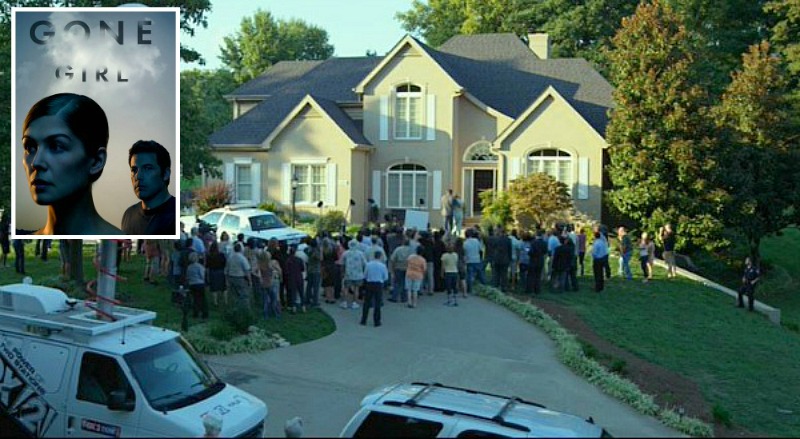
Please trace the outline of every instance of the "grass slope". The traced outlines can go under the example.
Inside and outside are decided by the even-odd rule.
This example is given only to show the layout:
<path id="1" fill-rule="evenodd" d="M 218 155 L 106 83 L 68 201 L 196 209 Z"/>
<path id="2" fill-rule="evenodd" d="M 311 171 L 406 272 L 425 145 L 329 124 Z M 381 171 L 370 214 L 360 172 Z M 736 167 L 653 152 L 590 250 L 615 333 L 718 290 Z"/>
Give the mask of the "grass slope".
<path id="1" fill-rule="evenodd" d="M 611 280 L 602 294 L 590 293 L 591 277 L 581 279 L 582 293 L 544 294 L 542 299 L 557 302 L 573 309 L 603 338 L 649 361 L 677 372 L 698 383 L 709 402 L 730 413 L 732 422 L 756 433 L 778 436 L 800 436 L 800 368 L 800 336 L 796 333 L 770 323 L 764 316 L 736 308 L 730 297 L 685 279 L 665 279 L 665 270 L 657 269 L 655 282 L 643 285 L 639 272 L 634 268 L 635 281 L 626 281 L 616 277 Z M 616 274 L 616 259 L 612 263 L 612 272 Z"/>

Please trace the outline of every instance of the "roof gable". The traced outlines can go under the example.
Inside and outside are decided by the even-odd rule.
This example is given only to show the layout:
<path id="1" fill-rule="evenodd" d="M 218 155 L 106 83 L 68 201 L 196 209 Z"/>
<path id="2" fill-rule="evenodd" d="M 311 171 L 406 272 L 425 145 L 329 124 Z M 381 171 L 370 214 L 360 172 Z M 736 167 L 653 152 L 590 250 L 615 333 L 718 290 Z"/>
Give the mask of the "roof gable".
<path id="1" fill-rule="evenodd" d="M 326 99 L 313 96 L 309 94 L 304 97 L 288 114 L 269 135 L 263 142 L 263 146 L 267 149 L 271 149 L 273 141 L 307 108 L 312 108 L 318 112 L 326 119 L 334 125 L 342 135 L 352 143 L 352 148 L 367 146 L 372 146 L 369 142 L 357 128 L 351 119 L 340 109 L 336 103 Z"/>
<path id="2" fill-rule="evenodd" d="M 498 149 L 502 147 L 502 143 L 515 133 L 548 98 L 552 98 L 565 104 L 568 108 L 572 110 L 575 116 L 586 124 L 590 131 L 596 134 L 598 139 L 605 144 L 605 140 L 599 132 L 571 105 L 569 101 L 562 96 L 554 87 L 549 86 L 517 119 L 502 132 L 498 136 L 493 143 L 493 148 Z"/>
<path id="3" fill-rule="evenodd" d="M 354 92 L 361 94 L 365 93 L 365 88 L 377 77 L 379 73 L 389 66 L 393 60 L 397 58 L 405 49 L 410 48 L 431 61 L 435 65 L 441 69 L 445 75 L 451 79 L 456 88 L 462 88 L 458 83 L 442 65 L 437 60 L 435 56 L 435 51 L 424 44 L 420 42 L 410 35 L 405 35 L 383 59 L 380 63 L 373 68 L 354 88 Z"/>

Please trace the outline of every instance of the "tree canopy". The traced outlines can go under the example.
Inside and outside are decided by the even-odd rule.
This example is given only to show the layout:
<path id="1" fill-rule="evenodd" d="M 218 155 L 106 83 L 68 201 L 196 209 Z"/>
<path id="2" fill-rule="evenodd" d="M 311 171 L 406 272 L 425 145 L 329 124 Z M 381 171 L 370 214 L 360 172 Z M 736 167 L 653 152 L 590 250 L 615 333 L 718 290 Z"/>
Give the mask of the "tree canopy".
<path id="1" fill-rule="evenodd" d="M 709 181 L 716 166 L 714 144 L 711 138 L 704 105 L 707 97 L 702 88 L 692 82 L 695 62 L 692 40 L 678 14 L 668 4 L 657 1 L 641 4 L 634 15 L 623 20 L 621 29 L 613 39 L 613 47 L 608 53 L 612 81 L 618 85 L 614 91 L 615 108 L 606 131 L 610 160 L 608 170 L 613 186 L 607 193 L 607 200 L 621 212 L 643 225 L 646 229 L 655 230 L 666 222 L 677 220 L 679 245 L 684 245 L 689 241 L 711 248 L 726 244 L 718 240 L 723 225 L 715 214 L 721 195 Z"/>
<path id="2" fill-rule="evenodd" d="M 239 31 L 223 39 L 220 60 L 233 71 L 235 77 L 240 83 L 258 76 L 275 63 L 284 60 L 320 60 L 329 58 L 334 53 L 334 47 L 328 43 L 328 35 L 325 30 L 298 19 L 284 20 L 276 20 L 269 11 L 258 10 L 252 17 L 246 17 L 242 20 Z"/>
<path id="3" fill-rule="evenodd" d="M 212 155 L 208 145 L 208 136 L 232 120 L 231 104 L 225 100 L 224 96 L 234 90 L 236 82 L 231 71 L 220 69 L 215 71 L 193 70 L 182 71 L 180 75 L 181 119 L 181 176 L 190 179 L 200 174 L 200 163 L 208 175 L 218 176 L 219 172 L 217 169 L 222 163 Z"/>

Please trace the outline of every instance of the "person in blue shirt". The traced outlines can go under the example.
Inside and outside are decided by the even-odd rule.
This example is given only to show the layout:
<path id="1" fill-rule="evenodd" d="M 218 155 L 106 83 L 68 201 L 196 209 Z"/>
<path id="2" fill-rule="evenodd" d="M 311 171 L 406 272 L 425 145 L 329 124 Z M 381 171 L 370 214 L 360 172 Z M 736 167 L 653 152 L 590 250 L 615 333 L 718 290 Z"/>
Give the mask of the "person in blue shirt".
<path id="1" fill-rule="evenodd" d="M 593 260 L 593 274 L 595 282 L 595 292 L 601 292 L 604 288 L 604 268 L 608 261 L 609 250 L 608 247 L 608 243 L 602 233 L 598 231 L 594 233 L 594 241 L 592 245 L 591 252 Z"/>
<path id="2" fill-rule="evenodd" d="M 381 326 L 381 312 L 382 294 L 383 286 L 389 280 L 388 270 L 384 262 L 380 261 L 380 252 L 376 251 L 373 259 L 366 264 L 365 275 L 365 294 L 360 325 L 366 325 L 367 318 L 369 313 L 370 307 L 374 306 L 373 318 L 374 326 L 377 327 Z"/>

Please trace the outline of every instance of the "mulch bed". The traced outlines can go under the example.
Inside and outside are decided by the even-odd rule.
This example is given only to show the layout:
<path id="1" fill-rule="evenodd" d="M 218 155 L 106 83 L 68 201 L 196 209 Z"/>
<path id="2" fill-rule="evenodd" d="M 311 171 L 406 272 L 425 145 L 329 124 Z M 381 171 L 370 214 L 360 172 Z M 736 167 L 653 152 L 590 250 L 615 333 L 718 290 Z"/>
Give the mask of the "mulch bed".
<path id="1" fill-rule="evenodd" d="M 622 375 L 636 384 L 643 392 L 654 396 L 657 403 L 662 407 L 684 408 L 686 416 L 692 416 L 713 424 L 715 437 L 758 437 L 760 436 L 737 426 L 728 427 L 713 422 L 711 405 L 706 401 L 698 385 L 689 379 L 665 368 L 646 361 L 620 348 L 600 337 L 572 310 L 564 306 L 551 302 L 538 299 L 531 299 L 527 296 L 516 296 L 520 301 L 529 302 L 545 311 L 566 329 L 578 337 L 581 342 L 591 345 L 596 349 L 595 359 L 609 369 L 615 365 L 619 368 L 622 363 Z"/>

